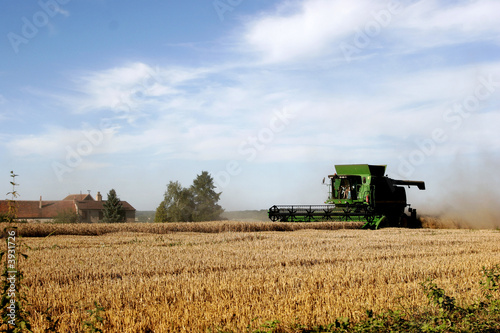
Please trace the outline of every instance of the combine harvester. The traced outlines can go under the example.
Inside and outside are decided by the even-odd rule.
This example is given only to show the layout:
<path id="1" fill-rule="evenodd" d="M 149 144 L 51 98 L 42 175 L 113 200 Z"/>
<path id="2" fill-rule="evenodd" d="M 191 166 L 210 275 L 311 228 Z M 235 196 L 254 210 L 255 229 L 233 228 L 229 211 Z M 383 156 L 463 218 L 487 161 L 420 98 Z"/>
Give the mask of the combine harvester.
<path id="1" fill-rule="evenodd" d="M 425 183 L 421 181 L 394 180 L 385 176 L 386 165 L 355 164 L 357 165 L 336 165 L 336 174 L 327 176 L 330 180 L 329 189 L 329 196 L 324 205 L 273 205 L 268 212 L 268 216 L 272 221 L 289 222 L 346 221 L 351 222 L 364 222 L 363 228 L 377 229 L 381 227 L 408 227 L 413 228 L 422 227 L 416 215 L 416 209 L 411 208 L 406 199 L 406 194 L 404 186 L 416 186 L 421 190 L 425 190 Z M 408 215 L 404 212 L 408 206 Z"/>

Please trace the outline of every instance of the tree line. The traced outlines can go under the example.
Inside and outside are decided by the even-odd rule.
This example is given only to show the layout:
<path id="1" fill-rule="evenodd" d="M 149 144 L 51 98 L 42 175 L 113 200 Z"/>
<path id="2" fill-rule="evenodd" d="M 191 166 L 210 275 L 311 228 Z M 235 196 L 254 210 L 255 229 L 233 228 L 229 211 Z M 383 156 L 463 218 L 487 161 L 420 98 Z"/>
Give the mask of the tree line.
<path id="1" fill-rule="evenodd" d="M 192 185 L 188 188 L 183 188 L 178 181 L 170 181 L 164 194 L 164 198 L 157 208 L 155 215 L 155 222 L 192 222 L 222 220 L 221 215 L 224 211 L 218 203 L 220 198 L 221 192 L 217 193 L 215 190 L 214 180 L 207 171 L 202 171 L 202 173 L 195 178 Z"/>

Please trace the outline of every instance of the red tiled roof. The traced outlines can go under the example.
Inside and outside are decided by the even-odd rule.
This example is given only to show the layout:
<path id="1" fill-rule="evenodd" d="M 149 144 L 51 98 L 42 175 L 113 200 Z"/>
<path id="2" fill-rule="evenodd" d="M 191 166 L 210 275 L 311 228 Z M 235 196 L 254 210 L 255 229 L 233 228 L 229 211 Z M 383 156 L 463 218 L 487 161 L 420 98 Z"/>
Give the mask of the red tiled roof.
<path id="1" fill-rule="evenodd" d="M 40 201 L 25 201 L 17 200 L 15 203 L 17 207 L 17 215 L 19 219 L 53 218 L 56 217 L 59 212 L 70 211 L 76 213 L 75 205 L 73 201 L 42 201 L 42 207 L 40 210 Z M 3 199 L 0 203 L 0 212 L 4 213 L 8 212 L 9 201 Z"/>
<path id="2" fill-rule="evenodd" d="M 40 200 L 34 201 L 18 200 L 14 201 L 17 207 L 17 217 L 20 219 L 55 218 L 59 212 L 70 211 L 76 213 L 76 206 L 80 210 L 103 210 L 103 204 L 107 201 L 96 201 L 88 194 L 86 195 L 70 195 L 63 200 L 55 201 L 42 201 L 42 208 L 40 208 Z M 8 212 L 9 206 L 9 200 L 0 200 L 0 213 L 5 214 Z M 120 201 L 124 210 L 127 211 L 136 211 L 127 201 Z M 82 200 L 75 200 L 76 198 L 81 196 Z"/>
<path id="3" fill-rule="evenodd" d="M 63 200 L 75 200 L 79 201 L 84 200 L 90 200 L 94 201 L 93 197 L 89 194 L 71 194 L 64 198 Z"/>
<path id="4" fill-rule="evenodd" d="M 76 203 L 78 207 L 78 209 L 83 210 L 101 210 L 104 208 L 103 205 L 106 201 L 77 201 Z M 124 201 L 120 201 L 124 210 L 127 211 L 135 211 L 135 207 L 134 209 L 128 202 Z"/>

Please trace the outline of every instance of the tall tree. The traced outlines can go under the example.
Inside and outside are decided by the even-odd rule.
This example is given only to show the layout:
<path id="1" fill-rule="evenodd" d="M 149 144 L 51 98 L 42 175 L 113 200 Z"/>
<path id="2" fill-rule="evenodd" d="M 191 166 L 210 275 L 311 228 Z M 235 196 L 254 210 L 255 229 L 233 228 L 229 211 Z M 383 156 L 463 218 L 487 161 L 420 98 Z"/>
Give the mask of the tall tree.
<path id="1" fill-rule="evenodd" d="M 214 180 L 207 171 L 202 171 L 193 182 L 193 184 L 190 189 L 192 193 L 195 206 L 193 213 L 193 221 L 208 221 L 221 220 L 221 215 L 224 211 L 218 203 L 220 198 L 221 192 L 217 193 L 215 190 Z"/>
<path id="2" fill-rule="evenodd" d="M 195 207 L 192 194 L 190 190 L 182 187 L 178 181 L 172 181 L 167 185 L 167 189 L 164 195 L 164 199 L 157 208 L 155 218 L 155 222 L 188 222 L 193 221 L 192 215 Z"/>
<path id="3" fill-rule="evenodd" d="M 159 205 L 156 210 L 155 216 L 154 218 L 154 222 L 167 222 L 168 220 L 168 213 L 166 203 L 164 199 Z"/>
<path id="4" fill-rule="evenodd" d="M 111 189 L 108 194 L 107 199 L 103 204 L 103 222 L 120 222 L 124 221 L 125 216 L 123 208 L 119 198 L 118 198 L 114 189 Z"/>

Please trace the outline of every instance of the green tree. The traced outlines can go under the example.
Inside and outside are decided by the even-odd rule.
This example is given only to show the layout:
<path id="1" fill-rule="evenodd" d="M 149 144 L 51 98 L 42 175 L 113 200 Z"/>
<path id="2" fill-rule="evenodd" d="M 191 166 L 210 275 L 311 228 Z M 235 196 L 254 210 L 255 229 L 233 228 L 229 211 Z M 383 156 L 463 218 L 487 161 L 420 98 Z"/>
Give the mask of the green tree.
<path id="1" fill-rule="evenodd" d="M 167 185 L 167 189 L 164 195 L 164 199 L 160 204 L 156 211 L 155 222 L 188 222 L 193 221 L 192 216 L 195 207 L 193 199 L 193 195 L 189 189 L 183 188 L 178 181 L 172 181 Z"/>
<path id="2" fill-rule="evenodd" d="M 114 189 L 111 189 L 107 197 L 107 201 L 104 202 L 103 207 L 103 222 L 120 222 L 124 221 L 125 216 L 123 208 L 119 198 L 118 198 Z"/>
<path id="3" fill-rule="evenodd" d="M 163 200 L 159 205 L 156 210 L 155 216 L 154 218 L 154 222 L 167 222 L 168 220 L 168 211 L 165 200 Z"/>
<path id="4" fill-rule="evenodd" d="M 167 185 L 167 189 L 164 195 L 164 199 L 156 209 L 155 222 L 179 222 L 202 221 L 207 221 L 220 220 L 223 210 L 221 206 L 217 204 L 221 194 L 214 191 L 215 187 L 213 179 L 208 172 L 203 171 L 193 182 L 190 188 L 183 188 L 178 181 L 172 181 Z"/>
<path id="5" fill-rule="evenodd" d="M 192 193 L 195 206 L 193 213 L 193 221 L 208 221 L 221 220 L 221 215 L 224 211 L 221 206 L 217 204 L 220 198 L 221 192 L 215 192 L 215 187 L 213 179 L 207 171 L 202 171 L 193 182 L 193 184 L 190 189 Z"/>

